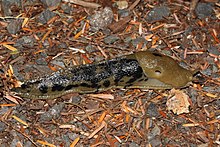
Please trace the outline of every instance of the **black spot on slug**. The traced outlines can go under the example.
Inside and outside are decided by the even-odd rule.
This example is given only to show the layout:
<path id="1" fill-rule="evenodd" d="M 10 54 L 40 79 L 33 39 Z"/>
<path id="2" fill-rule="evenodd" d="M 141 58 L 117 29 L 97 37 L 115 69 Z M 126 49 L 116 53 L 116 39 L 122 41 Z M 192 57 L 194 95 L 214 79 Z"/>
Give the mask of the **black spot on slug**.
<path id="1" fill-rule="evenodd" d="M 124 82 L 124 80 L 120 80 L 119 82 Z"/>
<path id="2" fill-rule="evenodd" d="M 140 82 L 144 80 L 145 79 L 139 79 L 138 82 Z"/>
<path id="3" fill-rule="evenodd" d="M 23 89 L 25 89 L 29 87 L 27 84 L 22 84 L 21 87 Z"/>
<path id="4" fill-rule="evenodd" d="M 65 87 L 61 85 L 55 84 L 54 85 L 52 88 L 52 91 L 61 91 L 65 89 Z"/>
<path id="5" fill-rule="evenodd" d="M 128 86 L 129 87 L 133 85 L 132 83 L 130 84 L 126 84 L 124 87 L 125 90 Z"/>
<path id="6" fill-rule="evenodd" d="M 43 85 L 39 87 L 39 91 L 42 93 L 47 93 L 48 91 L 48 87 L 44 85 Z"/>
<path id="7" fill-rule="evenodd" d="M 158 53 L 151 53 L 155 56 L 163 57 L 162 56 L 162 55 Z"/>
<path id="8" fill-rule="evenodd" d="M 73 88 L 75 88 L 79 86 L 80 85 L 76 84 L 74 85 L 70 85 L 66 86 L 65 90 L 69 90 Z"/>
<path id="9" fill-rule="evenodd" d="M 103 83 L 104 88 L 105 87 L 109 87 L 110 85 L 110 81 L 109 80 L 105 80 Z"/>
<path id="10" fill-rule="evenodd" d="M 91 87 L 94 88 L 100 88 L 101 86 L 96 83 L 92 83 Z"/>
<path id="11" fill-rule="evenodd" d="M 136 81 L 137 80 L 142 77 L 143 73 L 143 72 L 142 68 L 138 68 L 136 73 L 132 75 L 132 78 L 128 80 L 130 81 L 125 82 L 128 83 L 132 83 Z"/>
<path id="12" fill-rule="evenodd" d="M 91 85 L 90 85 L 86 83 L 81 83 L 80 86 L 85 87 L 91 88 Z"/>

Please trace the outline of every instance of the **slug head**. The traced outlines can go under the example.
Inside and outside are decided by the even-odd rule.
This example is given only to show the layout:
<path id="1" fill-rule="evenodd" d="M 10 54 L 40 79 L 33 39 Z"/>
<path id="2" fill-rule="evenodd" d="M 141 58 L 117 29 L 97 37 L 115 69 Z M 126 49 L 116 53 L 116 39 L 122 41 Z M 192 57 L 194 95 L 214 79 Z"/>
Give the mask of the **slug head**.
<path id="1" fill-rule="evenodd" d="M 163 83 L 168 89 L 172 87 L 173 88 L 180 88 L 186 86 L 193 78 L 193 72 L 183 68 L 173 59 L 170 57 L 157 53 L 146 51 L 142 51 L 144 52 L 140 52 L 136 53 L 136 57 L 143 70 L 145 74 L 148 78 L 158 80 L 158 81 Z"/>

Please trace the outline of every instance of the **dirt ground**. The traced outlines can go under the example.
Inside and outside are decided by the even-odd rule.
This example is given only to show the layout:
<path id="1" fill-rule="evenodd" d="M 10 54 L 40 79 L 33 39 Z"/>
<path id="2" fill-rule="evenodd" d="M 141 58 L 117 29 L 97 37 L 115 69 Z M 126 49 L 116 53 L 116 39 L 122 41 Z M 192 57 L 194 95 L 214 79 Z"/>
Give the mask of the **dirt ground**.
<path id="1" fill-rule="evenodd" d="M 1 147 L 21 147 L 44 146 L 56 147 L 93 146 L 123 146 L 134 147 L 142 146 L 157 147 L 161 146 L 174 147 L 205 147 L 220 146 L 220 40 L 220 2 L 216 0 L 194 0 L 190 1 L 180 0 L 159 1 L 151 0 L 124 0 L 118 1 L 94 0 L 3 0 L 0 3 L 0 81 L 0 141 Z M 183 67 L 192 70 L 198 70 L 195 81 L 185 88 L 168 90 L 132 89 L 111 89 L 98 93 L 85 94 L 71 93 L 58 98 L 45 100 L 15 97 L 11 89 L 22 81 L 29 80 L 47 75 L 62 68 L 101 61 L 136 52 L 149 49 L 174 58 Z"/>

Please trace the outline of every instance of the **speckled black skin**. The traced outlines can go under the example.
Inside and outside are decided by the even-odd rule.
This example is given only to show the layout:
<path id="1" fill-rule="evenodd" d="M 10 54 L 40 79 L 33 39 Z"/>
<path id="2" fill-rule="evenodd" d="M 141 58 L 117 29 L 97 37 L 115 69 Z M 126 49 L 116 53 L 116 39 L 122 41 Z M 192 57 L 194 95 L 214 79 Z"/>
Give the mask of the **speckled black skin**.
<path id="1" fill-rule="evenodd" d="M 73 67 L 75 68 L 69 68 L 55 72 L 52 75 L 37 79 L 28 81 L 22 84 L 21 87 L 13 89 L 14 91 L 19 92 L 21 96 L 25 97 L 40 98 L 44 99 L 49 97 L 53 98 L 64 94 L 61 93 L 77 92 L 80 93 L 87 93 L 96 92 L 112 87 L 120 85 L 124 85 L 124 87 L 129 86 L 135 81 L 143 77 L 143 71 L 139 64 L 137 60 L 133 59 L 125 58 L 116 58 L 110 60 L 104 61 L 99 63 L 89 64 Z"/>

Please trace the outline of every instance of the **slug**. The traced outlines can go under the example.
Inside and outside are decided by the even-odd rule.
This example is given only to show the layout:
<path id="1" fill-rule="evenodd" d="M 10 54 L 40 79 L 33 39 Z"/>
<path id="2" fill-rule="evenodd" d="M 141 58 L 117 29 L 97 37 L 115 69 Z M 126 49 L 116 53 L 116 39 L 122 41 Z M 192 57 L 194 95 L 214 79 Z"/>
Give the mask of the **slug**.
<path id="1" fill-rule="evenodd" d="M 170 57 L 154 52 L 145 51 L 141 51 L 136 53 L 127 55 L 112 59 L 94 63 L 70 67 L 65 69 L 62 69 L 51 74 L 43 77 L 26 81 L 19 87 L 13 88 L 12 91 L 15 91 L 19 96 L 27 98 L 38 99 L 44 99 L 55 98 L 59 97 L 68 93 L 76 92 L 81 93 L 93 93 L 106 90 L 110 88 L 130 88 L 153 89 L 164 89 L 181 88 L 187 85 L 192 80 L 193 76 L 193 72 L 181 67 L 175 60 Z"/>

